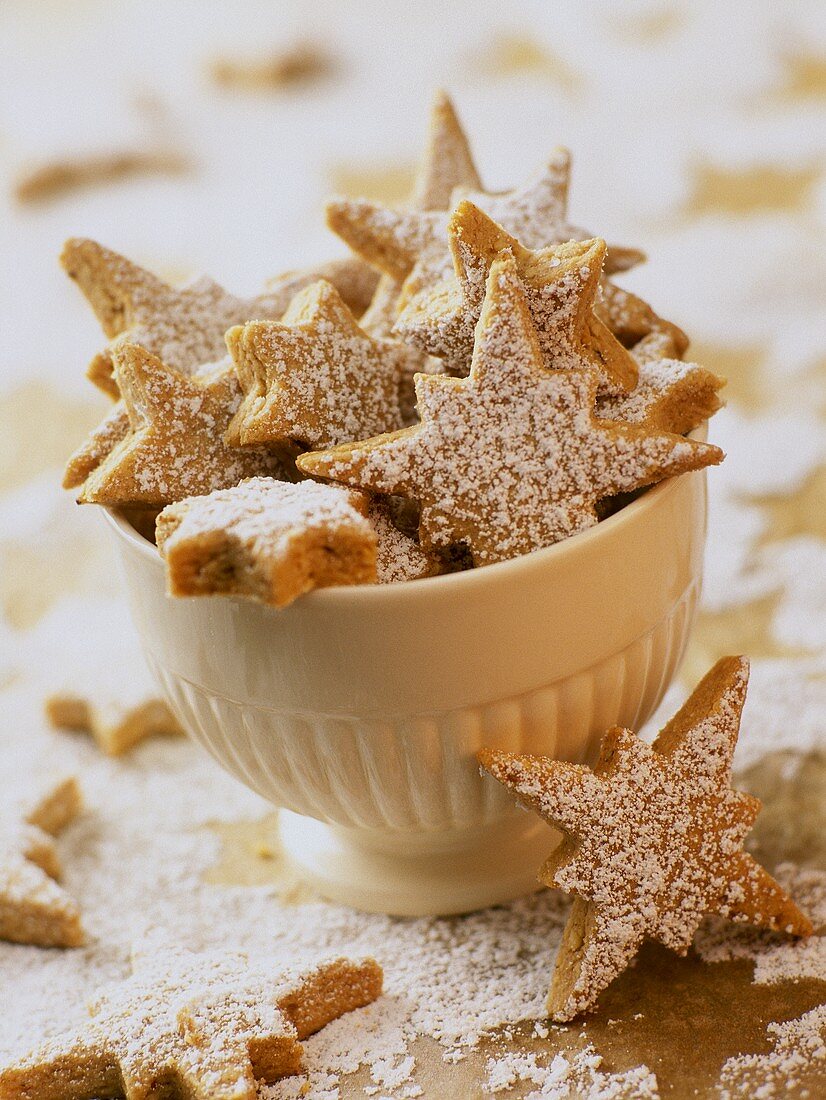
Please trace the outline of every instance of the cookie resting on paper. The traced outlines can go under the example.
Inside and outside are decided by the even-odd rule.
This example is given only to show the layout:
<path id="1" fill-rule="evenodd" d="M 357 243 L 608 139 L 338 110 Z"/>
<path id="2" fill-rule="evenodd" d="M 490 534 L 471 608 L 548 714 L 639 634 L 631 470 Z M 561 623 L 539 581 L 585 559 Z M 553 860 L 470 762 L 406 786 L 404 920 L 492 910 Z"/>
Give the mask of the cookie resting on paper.
<path id="1" fill-rule="evenodd" d="M 128 1100 L 167 1100 L 173 1096 L 194 1100 L 255 1100 L 260 1080 L 269 1083 L 302 1071 L 302 1040 L 344 1014 L 373 1002 L 382 992 L 382 970 L 374 960 L 337 959 L 300 973 L 280 973 L 262 963 L 252 966 L 242 954 L 200 955 L 180 950 L 155 953 L 137 961 L 132 975 L 100 996 L 90 1007 L 90 1022 L 78 1032 L 53 1038 L 18 1064 L 0 1070 L 0 1100 L 99 1100 L 103 1097 L 124 1097 Z"/>
<path id="2" fill-rule="evenodd" d="M 254 477 L 231 489 L 183 500 L 165 509 L 158 518 L 156 528 L 158 547 L 166 562 L 168 591 L 176 597 L 220 594 L 241 596 L 280 608 L 314 588 L 371 583 L 376 581 L 376 535 L 367 517 L 368 500 L 363 494 L 309 481 L 294 484 Z"/>
<path id="3" fill-rule="evenodd" d="M 547 366 L 552 369 L 589 365 L 598 371 L 601 393 L 625 393 L 635 388 L 638 370 L 635 360 L 594 313 L 607 246 L 601 239 L 573 241 L 535 251 L 526 248 L 466 199 L 454 211 L 447 226 L 455 273 L 435 286 L 421 292 L 408 302 L 395 327 L 402 337 L 443 360 L 450 373 L 466 375 L 471 363 L 475 331 L 482 308 L 490 268 L 497 257 L 507 251 L 514 257 Z"/>
<path id="4" fill-rule="evenodd" d="M 241 391 L 232 366 L 220 366 L 208 373 L 190 377 L 167 365 L 144 348 L 127 342 L 116 343 L 112 349 L 116 376 L 130 420 L 131 431 L 85 479 L 78 498 L 80 502 L 111 505 L 162 504 L 234 485 L 244 478 L 257 475 L 284 476 L 284 467 L 277 455 L 259 448 L 242 449 L 226 446 L 223 435 L 241 400 Z"/>
<path id="5" fill-rule="evenodd" d="M 81 797 L 77 782 L 70 777 L 53 786 L 21 821 L 10 819 L 0 821 L 0 939 L 17 943 L 48 947 L 78 947 L 85 941 L 78 905 L 57 882 L 62 870 L 53 839 L 80 813 Z"/>
<path id="6" fill-rule="evenodd" d="M 631 963 L 644 939 L 651 938 L 684 955 L 706 913 L 794 935 L 809 936 L 813 926 L 776 881 L 742 847 L 760 809 L 760 800 L 731 788 L 731 768 L 748 681 L 749 665 L 744 657 L 727 657 L 717 662 L 651 746 L 628 729 L 615 728 L 605 733 L 595 769 L 547 758 L 485 749 L 478 755 L 482 767 L 511 791 L 518 800 L 563 832 L 564 839 L 539 872 L 540 882 L 574 894 L 575 899 L 556 960 L 547 1006 L 552 1018 L 562 1022 L 593 1009 L 602 991 Z"/>
<path id="7" fill-rule="evenodd" d="M 421 423 L 399 432 L 298 457 L 298 466 L 305 472 L 371 491 L 412 497 L 421 503 L 420 539 L 426 550 L 466 543 L 477 566 L 491 564 L 548 546 L 597 523 L 596 504 L 601 498 L 721 461 L 720 449 L 672 435 L 596 420 L 592 414 L 597 386 L 596 373 L 587 369 L 547 371 L 513 256 L 493 263 L 478 329 L 471 372 L 467 378 L 417 375 L 417 392 Z"/>

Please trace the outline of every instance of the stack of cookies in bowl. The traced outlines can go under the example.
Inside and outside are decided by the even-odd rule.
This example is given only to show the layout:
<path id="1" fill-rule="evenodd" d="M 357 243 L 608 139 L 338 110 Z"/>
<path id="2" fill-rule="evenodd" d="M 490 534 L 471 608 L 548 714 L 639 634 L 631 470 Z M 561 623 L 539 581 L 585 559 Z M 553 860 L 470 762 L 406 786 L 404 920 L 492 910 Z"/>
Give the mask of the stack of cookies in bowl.
<path id="1" fill-rule="evenodd" d="M 705 467 L 721 462 L 722 452 L 704 439 L 705 422 L 720 406 L 721 379 L 685 359 L 687 336 L 615 280 L 644 257 L 634 249 L 610 244 L 567 222 L 568 154 L 558 149 L 528 184 L 501 194 L 484 190 L 453 106 L 440 94 L 432 109 L 430 133 L 411 198 L 402 210 L 350 199 L 330 202 L 327 222 L 351 248 L 351 257 L 276 277 L 256 298 L 238 298 L 207 278 L 176 289 L 92 240 L 69 240 L 61 260 L 94 309 L 109 340 L 88 373 L 114 400 L 110 415 L 70 459 L 64 480 L 81 502 L 103 505 L 123 559 L 130 600 L 148 661 L 177 719 L 226 769 L 281 808 L 281 840 L 288 856 L 325 895 L 371 910 L 403 914 L 461 912 L 535 890 L 537 866 L 559 837 L 550 823 L 520 812 L 504 787 L 479 773 L 477 754 L 487 749 L 593 761 L 607 727 L 639 728 L 663 696 L 684 651 L 699 594 L 705 529 Z"/>

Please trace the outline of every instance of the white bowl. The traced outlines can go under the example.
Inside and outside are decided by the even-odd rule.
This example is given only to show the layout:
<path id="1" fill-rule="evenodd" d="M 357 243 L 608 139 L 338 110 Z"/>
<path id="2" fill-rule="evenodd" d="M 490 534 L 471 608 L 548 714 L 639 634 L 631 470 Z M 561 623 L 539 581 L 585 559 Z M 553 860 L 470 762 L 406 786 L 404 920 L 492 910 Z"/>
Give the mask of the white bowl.
<path id="1" fill-rule="evenodd" d="M 367 910 L 410 915 L 460 912 L 504 901 L 536 889 L 536 870 L 556 842 L 556 834 L 533 815 L 521 812 L 498 783 L 480 775 L 475 754 L 485 745 L 579 761 L 593 758 L 600 733 L 616 723 L 638 729 L 658 704 L 684 652 L 699 595 L 706 514 L 705 472 L 699 471 L 663 482 L 591 530 L 535 553 L 482 569 L 389 586 L 342 587 L 312 592 L 281 611 L 229 597 L 171 599 L 165 593 L 164 565 L 156 549 L 117 514 L 106 513 L 122 557 L 132 610 L 151 667 L 180 722 L 229 772 L 286 812 L 281 815 L 282 840 L 288 855 L 324 895 Z"/>

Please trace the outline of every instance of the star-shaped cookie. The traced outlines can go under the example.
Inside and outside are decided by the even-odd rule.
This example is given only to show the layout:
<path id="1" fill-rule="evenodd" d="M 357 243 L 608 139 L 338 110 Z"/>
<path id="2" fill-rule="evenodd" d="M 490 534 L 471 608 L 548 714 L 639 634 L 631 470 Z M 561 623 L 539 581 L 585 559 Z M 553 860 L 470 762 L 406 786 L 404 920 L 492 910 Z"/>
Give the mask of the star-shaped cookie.
<path id="1" fill-rule="evenodd" d="M 224 334 L 229 327 L 255 318 L 279 318 L 297 291 L 321 276 L 313 272 L 292 272 L 272 281 L 267 293 L 249 299 L 233 296 L 207 276 L 177 289 L 124 257 L 90 239 L 68 239 L 59 259 L 64 269 L 79 286 L 97 316 L 106 336 L 111 339 L 127 334 L 130 342 L 142 347 L 184 374 L 191 374 L 204 365 L 218 361 L 225 355 Z M 94 356 L 87 374 L 101 389 L 117 398 L 119 390 L 114 376 L 111 347 Z M 364 261 L 341 261 L 326 268 L 327 276 L 341 282 L 343 288 L 355 285 L 354 268 L 361 268 Z M 363 305 L 364 288 L 358 294 Z"/>
<path id="2" fill-rule="evenodd" d="M 507 254 L 492 264 L 469 377 L 417 375 L 416 381 L 421 423 L 396 433 L 300 456 L 297 463 L 304 472 L 377 492 L 411 496 L 421 503 L 420 538 L 425 550 L 466 543 L 477 565 L 489 564 L 545 547 L 597 523 L 595 504 L 601 498 L 722 460 L 720 449 L 663 433 L 595 420 L 593 413 L 597 382 L 594 370 L 546 370 L 515 259 Z"/>
<path id="3" fill-rule="evenodd" d="M 450 273 L 451 259 L 447 236 L 448 218 L 445 212 L 428 210 L 399 210 L 362 200 L 338 199 L 327 205 L 327 224 L 362 258 L 397 281 L 404 283 L 401 304 L 423 289 L 431 286 Z M 527 248 L 537 249 L 590 236 L 585 231 L 570 225 L 566 219 L 570 156 L 566 150 L 558 148 L 538 175 L 522 188 L 499 195 L 458 186 L 451 196 L 450 207 L 464 199 L 470 199 Z M 609 249 L 606 271 L 623 270 L 644 257 L 634 250 Z"/>
<path id="4" fill-rule="evenodd" d="M 276 455 L 260 448 L 240 449 L 227 446 L 222 438 L 242 398 L 238 381 L 231 365 L 221 365 L 208 373 L 190 377 L 169 366 L 140 346 L 122 340 L 111 346 L 117 381 L 129 416 L 131 430 L 85 479 L 78 498 L 80 502 L 112 505 L 135 504 L 164 504 L 189 496 L 235 485 L 244 478 L 261 474 L 284 477 L 284 467 Z"/>
<path id="5" fill-rule="evenodd" d="M 726 382 L 697 364 L 671 359 L 644 359 L 640 365 L 638 382 L 633 391 L 626 395 L 600 397 L 597 401 L 596 410 L 597 416 L 603 419 L 624 422 L 677 434 L 687 434 L 715 413 L 723 405 L 718 392 Z"/>
<path id="6" fill-rule="evenodd" d="M 428 136 L 424 151 L 418 166 L 408 208 L 417 211 L 447 211 L 453 190 L 459 186 L 477 187 L 481 185 L 467 139 L 450 98 L 442 91 L 437 91 L 432 104 Z M 383 271 L 369 307 L 361 318 L 361 326 L 372 336 L 389 338 L 398 314 L 398 305 L 404 283 Z M 400 381 L 400 407 L 404 425 L 416 422 L 413 376 L 418 372 L 438 373 L 441 364 L 419 349 L 406 343 L 401 345 L 405 352 Z"/>
<path id="7" fill-rule="evenodd" d="M 225 335 L 244 397 L 227 430 L 226 441 L 234 446 L 300 443 L 317 449 L 403 427 L 400 405 L 400 383 L 406 360 L 405 348 L 398 342 L 372 337 L 361 328 L 333 286 L 322 280 L 298 293 L 281 321 L 254 321 L 231 329 Z"/>
<path id="8" fill-rule="evenodd" d="M 260 477 L 247 480 L 233 488 L 179 501 L 163 510 L 156 521 L 157 544 L 166 563 L 168 590 L 172 596 L 237 595 L 280 608 L 311 589 L 340 585 L 376 582 L 376 533 L 367 518 L 368 502 L 366 495 L 334 486 L 305 481 L 295 484 Z"/>
<path id="9" fill-rule="evenodd" d="M 0 821 L 0 939 L 18 943 L 49 947 L 78 947 L 85 941 L 77 904 L 56 881 L 61 875 L 61 866 L 53 840 L 79 813 L 82 804 L 77 782 L 70 778 L 55 785 L 28 814 L 22 822 L 7 820 Z"/>
<path id="10" fill-rule="evenodd" d="M 636 385 L 638 369 L 635 360 L 594 313 L 607 245 L 601 240 L 572 241 L 532 252 L 472 203 L 463 199 L 449 219 L 448 232 L 455 274 L 410 299 L 394 327 L 403 337 L 443 360 L 450 373 L 465 375 L 470 367 L 475 331 L 483 304 L 488 274 L 496 257 L 507 251 L 515 258 L 541 347 L 549 367 L 593 366 L 599 374 L 601 393 L 629 392 Z"/>
<path id="11" fill-rule="evenodd" d="M 547 1008 L 555 1020 L 565 1021 L 593 1008 L 601 992 L 629 965 L 645 938 L 652 938 L 685 955 L 703 916 L 710 913 L 796 935 L 810 935 L 812 924 L 770 875 L 742 847 L 759 811 L 759 800 L 731 788 L 731 768 L 748 681 L 749 662 L 741 656 L 719 660 L 651 746 L 627 729 L 614 728 L 604 735 L 599 760 L 593 771 L 584 765 L 486 749 L 479 756 L 482 767 L 565 835 L 540 872 L 540 881 L 576 895 L 557 958 Z"/>
<path id="12" fill-rule="evenodd" d="M 344 1014 L 374 1001 L 381 994 L 382 972 L 375 960 L 336 959 L 301 973 L 285 972 L 236 954 L 200 955 L 183 951 L 160 951 L 136 962 L 133 974 L 92 1003 L 90 1022 L 78 1032 L 53 1039 L 19 1063 L 0 1070 L 0 1096 L 69 1100 L 97 1097 L 124 1097 L 128 1100 L 168 1100 L 174 1096 L 194 1100 L 256 1100 L 260 1080 L 269 1083 L 302 1071 L 302 1040 Z"/>

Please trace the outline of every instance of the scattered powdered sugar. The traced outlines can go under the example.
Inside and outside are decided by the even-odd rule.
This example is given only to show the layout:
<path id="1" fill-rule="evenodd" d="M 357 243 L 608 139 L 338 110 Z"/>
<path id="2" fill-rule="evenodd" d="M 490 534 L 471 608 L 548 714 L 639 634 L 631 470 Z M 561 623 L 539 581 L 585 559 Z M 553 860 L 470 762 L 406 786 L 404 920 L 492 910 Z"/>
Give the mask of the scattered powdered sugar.
<path id="1" fill-rule="evenodd" d="M 485 1095 L 508 1092 L 517 1084 L 528 1083 L 538 1085 L 538 1089 L 523 1094 L 526 1100 L 572 1100 L 576 1097 L 587 1097 L 591 1100 L 658 1100 L 659 1092 L 655 1075 L 644 1064 L 623 1072 L 612 1073 L 602 1070 L 603 1061 L 593 1047 L 589 1046 L 572 1056 L 557 1054 L 550 1059 L 531 1053 L 524 1054 L 512 1053 L 489 1059 L 486 1066 Z"/>
<path id="2" fill-rule="evenodd" d="M 826 1071 L 826 1004 L 811 1010 L 798 1019 L 768 1023 L 767 1030 L 774 1043 L 774 1048 L 769 1054 L 748 1054 L 731 1058 L 723 1065 L 718 1092 L 722 1100 L 779 1100 L 798 1090 L 801 1096 L 815 1096 L 807 1086 L 810 1082 L 817 1088 L 822 1087 L 823 1076 Z"/>
<path id="3" fill-rule="evenodd" d="M 760 929 L 739 925 L 735 929 L 716 918 L 709 918 L 699 930 L 693 946 L 705 961 L 712 963 L 734 959 L 747 959 L 754 963 L 753 981 L 757 984 L 766 985 L 809 978 L 822 980 L 826 974 L 826 871 L 802 868 L 782 863 L 776 870 L 777 879 L 809 916 L 817 934 L 798 942 L 790 941 Z"/>

